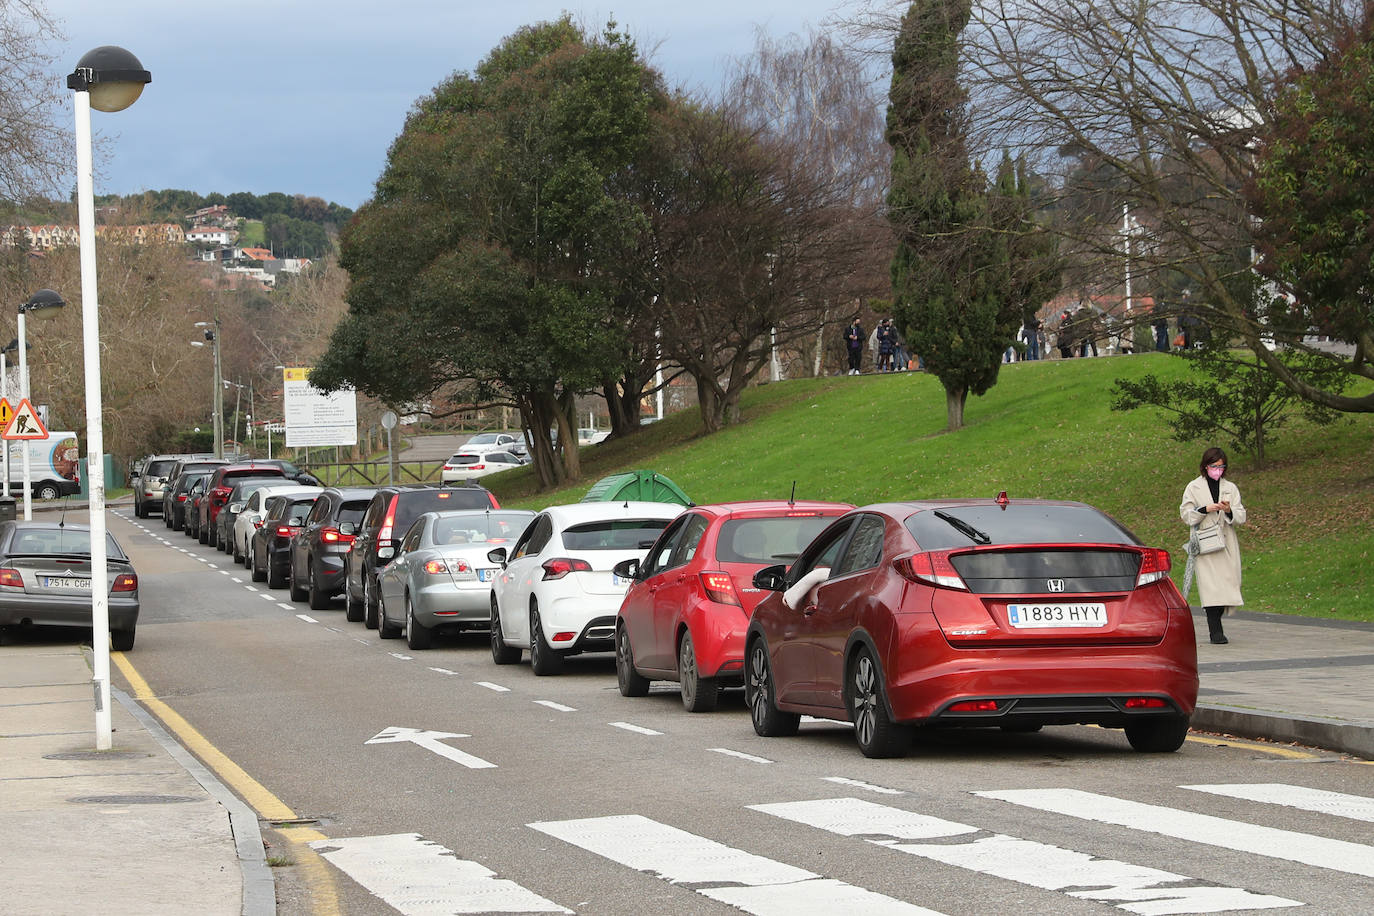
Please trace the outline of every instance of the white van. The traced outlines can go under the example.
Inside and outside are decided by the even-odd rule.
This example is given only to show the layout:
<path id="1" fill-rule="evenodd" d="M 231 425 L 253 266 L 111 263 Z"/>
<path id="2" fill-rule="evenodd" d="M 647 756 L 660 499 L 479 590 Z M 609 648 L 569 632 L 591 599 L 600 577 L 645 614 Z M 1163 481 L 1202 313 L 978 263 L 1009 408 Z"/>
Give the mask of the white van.
<path id="1" fill-rule="evenodd" d="M 46 439 L 24 440 L 12 440 L 8 442 L 9 456 L 9 478 L 11 495 L 22 497 L 24 473 L 23 468 L 24 447 L 30 451 L 30 479 L 34 497 L 40 499 L 54 499 L 61 496 L 77 494 L 80 490 L 80 447 L 74 431 L 50 431 Z"/>

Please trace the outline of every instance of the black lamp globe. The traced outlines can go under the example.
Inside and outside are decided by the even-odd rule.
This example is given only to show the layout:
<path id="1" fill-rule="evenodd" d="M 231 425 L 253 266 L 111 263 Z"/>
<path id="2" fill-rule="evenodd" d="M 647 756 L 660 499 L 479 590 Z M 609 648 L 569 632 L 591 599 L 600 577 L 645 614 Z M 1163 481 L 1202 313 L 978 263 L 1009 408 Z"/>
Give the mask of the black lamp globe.
<path id="1" fill-rule="evenodd" d="M 151 76 L 134 54 L 120 47 L 109 45 L 90 50 L 79 60 L 75 71 L 67 77 L 68 89 L 89 92 L 91 107 L 104 112 L 119 112 L 131 106 L 140 96 L 145 85 L 151 81 Z"/>

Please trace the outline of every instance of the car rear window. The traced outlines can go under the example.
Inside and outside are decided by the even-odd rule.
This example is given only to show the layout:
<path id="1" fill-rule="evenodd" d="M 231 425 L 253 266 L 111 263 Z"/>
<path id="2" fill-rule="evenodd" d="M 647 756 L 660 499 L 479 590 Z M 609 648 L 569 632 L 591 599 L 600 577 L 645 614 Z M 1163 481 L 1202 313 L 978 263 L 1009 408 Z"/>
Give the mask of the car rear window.
<path id="1" fill-rule="evenodd" d="M 255 477 L 266 478 L 279 478 L 286 475 L 279 469 L 264 467 L 257 467 L 239 470 L 225 471 L 221 476 L 221 482 L 243 478 L 251 478 Z"/>
<path id="2" fill-rule="evenodd" d="M 717 539 L 716 558 L 722 562 L 737 562 L 771 564 L 792 560 L 826 527 L 835 520 L 833 516 L 812 516 L 808 517 L 763 517 L 726 520 L 722 525 Z"/>
<path id="3" fill-rule="evenodd" d="M 436 545 L 447 545 L 486 543 L 501 543 L 519 536 L 531 520 L 529 515 L 522 513 L 493 513 L 466 515 L 438 519 L 434 525 L 433 540 Z"/>
<path id="4" fill-rule="evenodd" d="M 395 496 L 393 530 L 404 531 L 424 512 L 465 509 L 486 509 L 494 507 L 488 491 L 483 488 L 471 487 L 438 489 L 421 489 L 402 491 Z"/>
<path id="5" fill-rule="evenodd" d="M 954 549 L 984 543 L 980 538 L 972 537 L 946 518 L 936 515 L 937 511 L 986 535 L 988 544 L 1114 543 L 1136 545 L 1141 543 L 1133 533 L 1102 512 L 1091 507 L 1035 504 L 1017 504 L 1013 502 L 1004 508 L 996 505 L 957 506 L 934 510 L 922 510 L 907 518 L 904 525 L 924 550 Z"/>
<path id="6" fill-rule="evenodd" d="M 336 521 L 340 523 L 351 522 L 355 524 L 361 522 L 370 499 L 362 500 L 348 501 L 343 503 L 338 510 Z"/>
<path id="7" fill-rule="evenodd" d="M 176 463 L 176 459 L 166 459 L 162 460 L 149 461 L 143 470 L 144 475 L 151 476 L 162 477 L 166 475 Z"/>
<path id="8" fill-rule="evenodd" d="M 67 528 L 56 528 L 24 531 L 17 532 L 9 548 L 9 555 L 44 556 L 90 556 L 90 531 Z M 125 556 L 112 536 L 106 535 L 106 556 L 122 560 Z"/>
<path id="9" fill-rule="evenodd" d="M 563 545 L 570 550 L 634 550 L 649 546 L 672 520 L 668 519 L 618 519 L 585 523 L 567 528 L 562 533 Z"/>
<path id="10" fill-rule="evenodd" d="M 288 522 L 303 522 L 310 513 L 316 498 L 312 497 L 308 499 L 304 499 L 291 503 L 284 514 Z"/>

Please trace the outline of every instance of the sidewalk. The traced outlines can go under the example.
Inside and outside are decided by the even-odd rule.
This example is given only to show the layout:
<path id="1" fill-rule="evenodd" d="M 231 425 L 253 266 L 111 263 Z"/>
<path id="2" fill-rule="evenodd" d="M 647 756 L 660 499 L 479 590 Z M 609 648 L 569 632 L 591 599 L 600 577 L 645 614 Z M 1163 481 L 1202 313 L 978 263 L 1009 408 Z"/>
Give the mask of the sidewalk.
<path id="1" fill-rule="evenodd" d="M 95 752 L 95 718 L 91 672 L 86 654 L 70 641 L 25 639 L 22 644 L 0 647 L 0 847 L 3 851 L 4 912 L 16 916 L 101 913 L 109 916 L 198 913 L 208 916 L 267 916 L 275 912 L 274 890 L 255 816 L 121 691 L 112 706 L 113 749 Z"/>
<path id="2" fill-rule="evenodd" d="M 81 648 L 61 638 L 0 647 L 0 846 L 3 850 L 4 913 L 22 916 L 99 913 L 111 916 L 198 913 L 207 916 L 269 916 L 275 912 L 273 879 L 265 862 L 256 815 L 161 729 L 157 721 L 120 691 L 113 709 L 114 749 L 94 752 L 94 715 L 89 661 Z M 1199 644 L 1202 690 L 1194 730 L 1301 743 L 1374 760 L 1374 625 L 1241 612 L 1224 619 L 1230 645 Z"/>

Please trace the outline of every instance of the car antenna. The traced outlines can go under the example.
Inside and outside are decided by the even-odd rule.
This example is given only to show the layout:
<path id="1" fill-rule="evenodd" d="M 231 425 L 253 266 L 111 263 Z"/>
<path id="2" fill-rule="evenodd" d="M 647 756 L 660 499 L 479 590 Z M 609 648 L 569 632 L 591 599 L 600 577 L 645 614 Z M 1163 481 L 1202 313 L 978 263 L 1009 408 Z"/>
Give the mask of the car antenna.
<path id="1" fill-rule="evenodd" d="M 793 507 L 795 503 L 796 481 L 794 480 L 792 484 L 792 488 L 788 503 L 789 507 Z"/>

